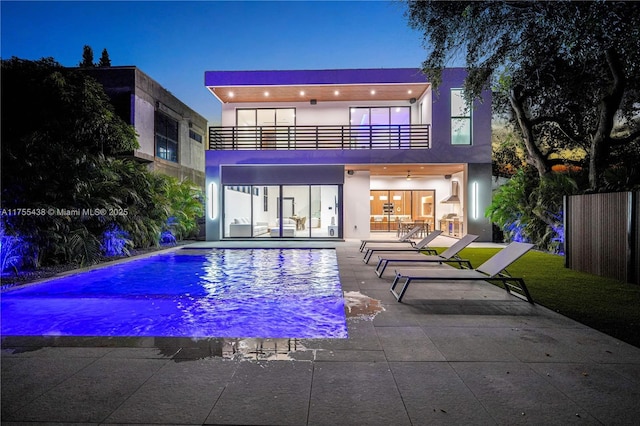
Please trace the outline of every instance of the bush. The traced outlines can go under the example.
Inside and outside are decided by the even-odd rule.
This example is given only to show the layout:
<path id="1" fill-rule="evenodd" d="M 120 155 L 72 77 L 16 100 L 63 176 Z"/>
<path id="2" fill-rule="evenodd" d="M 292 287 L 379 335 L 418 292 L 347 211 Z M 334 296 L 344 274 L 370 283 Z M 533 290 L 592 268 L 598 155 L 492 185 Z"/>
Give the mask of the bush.
<path id="1" fill-rule="evenodd" d="M 574 181 L 564 174 L 553 173 L 541 179 L 532 171 L 520 169 L 510 180 L 495 191 L 492 202 L 486 212 L 486 216 L 490 218 L 503 232 L 506 241 L 524 241 L 533 243 L 541 249 L 553 252 L 558 252 L 562 250 L 564 240 L 563 221 L 563 196 L 575 193 L 577 189 Z"/>
<path id="2" fill-rule="evenodd" d="M 25 248 L 26 243 L 20 236 L 6 235 L 4 223 L 0 224 L 0 272 L 4 273 L 6 271 L 12 268 L 16 273 L 23 263 L 23 257 L 26 251 Z"/>
<path id="3" fill-rule="evenodd" d="M 108 257 L 123 256 L 130 256 L 130 249 L 133 248 L 133 243 L 129 238 L 129 234 L 116 225 L 113 225 L 103 233 L 101 247 L 102 254 Z"/>

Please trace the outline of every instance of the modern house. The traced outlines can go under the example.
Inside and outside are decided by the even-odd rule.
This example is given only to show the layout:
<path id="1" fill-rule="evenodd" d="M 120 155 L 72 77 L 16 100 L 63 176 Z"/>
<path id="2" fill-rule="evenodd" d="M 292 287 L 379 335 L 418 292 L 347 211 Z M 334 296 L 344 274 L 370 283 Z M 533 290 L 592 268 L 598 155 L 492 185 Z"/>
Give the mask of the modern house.
<path id="1" fill-rule="evenodd" d="M 182 102 L 157 82 L 134 66 L 117 66 L 113 67 L 86 68 L 81 69 L 101 83 L 120 117 L 135 127 L 140 147 L 131 154 L 137 160 L 146 163 L 151 170 L 181 179 L 187 178 L 204 189 L 205 178 L 204 171 L 207 120 Z"/>
<path id="2" fill-rule="evenodd" d="M 492 225 L 483 213 L 491 201 L 491 92 L 485 91 L 482 100 L 468 108 L 462 92 L 465 69 L 444 69 L 441 85 L 435 91 L 427 77 L 418 69 L 360 69 L 269 71 L 205 71 L 205 86 L 222 104 L 221 125 L 209 127 L 209 148 L 206 152 L 206 190 L 207 198 L 206 231 L 207 240 L 242 238 L 367 238 L 371 232 L 394 232 L 409 225 L 418 224 L 455 236 L 471 233 L 479 235 L 478 241 L 492 241 Z"/>

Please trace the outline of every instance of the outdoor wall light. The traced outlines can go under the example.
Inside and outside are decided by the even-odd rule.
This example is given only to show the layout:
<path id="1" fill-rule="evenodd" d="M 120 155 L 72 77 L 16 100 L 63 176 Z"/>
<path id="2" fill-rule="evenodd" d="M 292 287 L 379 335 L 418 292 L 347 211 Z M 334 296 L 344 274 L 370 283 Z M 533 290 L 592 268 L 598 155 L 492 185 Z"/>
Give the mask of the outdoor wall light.
<path id="1" fill-rule="evenodd" d="M 479 183 L 474 181 L 472 184 L 472 216 L 473 220 L 478 219 L 479 210 L 479 206 L 478 193 L 479 191 L 478 184 Z"/>
<path id="2" fill-rule="evenodd" d="M 208 202 L 209 210 L 209 219 L 213 220 L 217 219 L 218 215 L 218 188 L 216 183 L 212 182 L 209 186 L 208 197 L 209 195 L 209 204 Z"/>

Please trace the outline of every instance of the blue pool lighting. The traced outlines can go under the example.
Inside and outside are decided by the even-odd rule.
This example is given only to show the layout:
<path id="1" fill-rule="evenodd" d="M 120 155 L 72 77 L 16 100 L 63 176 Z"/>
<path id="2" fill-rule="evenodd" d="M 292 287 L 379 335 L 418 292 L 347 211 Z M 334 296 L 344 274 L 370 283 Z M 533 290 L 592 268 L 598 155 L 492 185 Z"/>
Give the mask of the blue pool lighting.
<path id="1" fill-rule="evenodd" d="M 343 297 L 339 277 L 335 249 L 214 249 L 206 252 L 183 249 L 174 252 L 136 260 L 5 292 L 1 299 L 2 335 L 45 336 L 123 336 L 142 337 L 333 338 L 347 338 L 347 331 Z"/>

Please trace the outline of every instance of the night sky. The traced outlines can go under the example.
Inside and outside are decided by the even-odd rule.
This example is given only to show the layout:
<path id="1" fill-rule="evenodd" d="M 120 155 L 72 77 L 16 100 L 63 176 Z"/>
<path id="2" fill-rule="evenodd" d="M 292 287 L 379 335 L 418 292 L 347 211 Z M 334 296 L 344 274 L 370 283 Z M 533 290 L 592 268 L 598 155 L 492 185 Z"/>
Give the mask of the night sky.
<path id="1" fill-rule="evenodd" d="M 251 70 L 419 67 L 426 56 L 421 35 L 407 26 L 404 3 L 393 1 L 259 1 L 133 2 L 129 1 L 89 2 L 68 1 L 63 2 L 1 1 L 1 54 L 3 59 L 15 56 L 26 59 L 52 57 L 65 66 L 77 66 L 81 59 L 83 46 L 87 44 L 93 48 L 95 63 L 99 58 L 103 48 L 107 48 L 113 65 L 135 65 L 209 120 L 210 125 L 219 124 L 220 108 L 218 102 L 204 87 L 204 72 L 208 70 Z"/>

